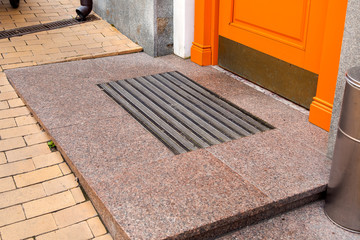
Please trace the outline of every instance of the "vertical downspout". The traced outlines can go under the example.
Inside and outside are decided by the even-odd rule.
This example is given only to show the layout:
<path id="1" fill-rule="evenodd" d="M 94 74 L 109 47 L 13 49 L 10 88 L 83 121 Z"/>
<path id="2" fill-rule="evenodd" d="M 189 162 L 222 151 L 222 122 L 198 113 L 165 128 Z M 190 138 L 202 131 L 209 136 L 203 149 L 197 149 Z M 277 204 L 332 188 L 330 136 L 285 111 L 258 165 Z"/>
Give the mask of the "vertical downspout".
<path id="1" fill-rule="evenodd" d="M 76 11 L 77 15 L 78 15 L 76 19 L 81 21 L 85 20 L 85 18 L 89 15 L 92 10 L 93 5 L 93 1 L 91 0 L 80 0 L 81 6 L 76 9 Z"/>

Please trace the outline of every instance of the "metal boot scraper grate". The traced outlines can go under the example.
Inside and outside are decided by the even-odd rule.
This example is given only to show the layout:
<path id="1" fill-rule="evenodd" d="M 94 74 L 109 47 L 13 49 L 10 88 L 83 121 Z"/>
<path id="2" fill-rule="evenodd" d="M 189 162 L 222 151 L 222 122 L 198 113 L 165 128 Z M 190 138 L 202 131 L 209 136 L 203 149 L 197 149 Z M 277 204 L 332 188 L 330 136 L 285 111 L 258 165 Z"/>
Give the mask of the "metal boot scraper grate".
<path id="1" fill-rule="evenodd" d="M 183 153 L 236 139 L 242 137 L 268 130 L 273 128 L 271 125 L 255 117 L 244 110 L 227 101 L 178 72 L 168 72 L 160 74 L 141 77 L 100 84 L 97 85 L 103 89 L 106 93 L 125 109 L 170 149 L 176 154 Z"/>
<path id="2" fill-rule="evenodd" d="M 58 21 L 41 24 L 18 28 L 8 30 L 0 31 L 0 39 L 9 38 L 18 36 L 22 36 L 28 34 L 52 30 L 56 29 L 70 26 L 89 22 L 93 21 L 100 20 L 97 16 L 93 15 L 91 15 L 87 17 L 85 21 L 79 21 L 75 19 L 66 19 Z"/>

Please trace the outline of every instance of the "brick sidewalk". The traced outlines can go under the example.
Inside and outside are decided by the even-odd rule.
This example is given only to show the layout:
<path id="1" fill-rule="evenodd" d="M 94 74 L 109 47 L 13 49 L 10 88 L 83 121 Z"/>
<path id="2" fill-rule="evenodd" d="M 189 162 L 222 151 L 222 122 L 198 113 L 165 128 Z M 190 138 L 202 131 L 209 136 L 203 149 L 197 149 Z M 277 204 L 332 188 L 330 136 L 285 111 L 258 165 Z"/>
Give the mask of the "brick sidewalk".
<path id="1" fill-rule="evenodd" d="M 25 35 L 8 39 L 0 39 L 0 71 L 7 69 L 51 63 L 77 60 L 117 55 L 121 54 L 142 51 L 141 47 L 134 43 L 104 20 L 98 20 L 68 27 Z M 25 2 L 21 0 L 19 9 L 12 9 L 8 0 L 0 0 L 0 31 L 5 30 L 72 18 L 76 16 L 75 10 L 80 4 L 80 0 L 30 0 Z"/>
<path id="2" fill-rule="evenodd" d="M 7 80 L 5 74 L 1 71 L 13 68 L 115 55 L 141 51 L 141 47 L 131 41 L 104 20 L 99 20 L 68 27 L 0 40 L 0 240 L 27 239 L 88 239 L 107 240 L 112 239 L 99 218 L 92 204 L 84 195 L 74 176 L 58 151 L 51 152 L 46 143 L 50 138 L 41 128 Z M 19 9 L 12 9 L 8 0 L 0 0 L 0 31 L 55 21 L 75 17 L 75 9 L 79 6 L 80 0 L 37 0 L 21 1 Z"/>
<path id="3" fill-rule="evenodd" d="M 88 239 L 107 240 L 112 239 L 103 225 L 90 201 L 85 198 L 75 177 L 58 151 L 51 152 L 46 143 L 50 138 L 41 128 L 9 84 L 4 73 L 0 73 L 0 152 L 0 240 L 27 239 Z"/>

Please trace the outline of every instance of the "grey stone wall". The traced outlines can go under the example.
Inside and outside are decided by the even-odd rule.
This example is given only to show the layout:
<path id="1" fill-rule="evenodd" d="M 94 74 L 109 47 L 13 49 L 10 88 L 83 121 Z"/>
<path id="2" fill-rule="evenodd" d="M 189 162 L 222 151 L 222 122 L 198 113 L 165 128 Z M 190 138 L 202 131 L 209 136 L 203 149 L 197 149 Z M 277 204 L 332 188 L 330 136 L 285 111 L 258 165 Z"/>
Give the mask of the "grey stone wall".
<path id="1" fill-rule="evenodd" d="M 173 53 L 173 0 L 93 0 L 94 11 L 107 21 L 112 24 L 121 32 L 135 42 L 142 46 L 146 53 L 152 56 L 161 56 Z"/>
<path id="2" fill-rule="evenodd" d="M 336 88 L 335 97 L 333 105 L 333 109 L 330 132 L 329 131 L 328 152 L 328 156 L 332 159 L 338 126 L 341 109 L 343 95 L 344 91 L 345 83 L 345 76 L 346 70 L 352 67 L 356 66 L 360 66 L 360 0 L 348 0 L 345 28 L 343 39 L 340 62 Z"/>

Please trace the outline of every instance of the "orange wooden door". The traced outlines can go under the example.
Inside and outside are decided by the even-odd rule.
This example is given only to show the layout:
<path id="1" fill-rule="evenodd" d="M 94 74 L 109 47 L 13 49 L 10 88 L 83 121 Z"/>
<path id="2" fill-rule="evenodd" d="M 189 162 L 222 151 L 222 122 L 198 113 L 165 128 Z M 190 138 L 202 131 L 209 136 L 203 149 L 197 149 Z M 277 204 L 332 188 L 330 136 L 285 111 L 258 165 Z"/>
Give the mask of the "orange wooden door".
<path id="1" fill-rule="evenodd" d="M 328 0 L 250 0 L 220 0 L 219 13 L 219 35 L 282 60 L 289 63 L 317 74 L 319 73 L 320 61 L 324 31 Z"/>

